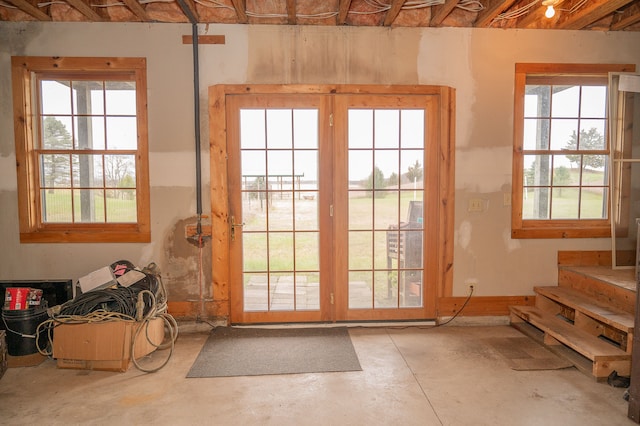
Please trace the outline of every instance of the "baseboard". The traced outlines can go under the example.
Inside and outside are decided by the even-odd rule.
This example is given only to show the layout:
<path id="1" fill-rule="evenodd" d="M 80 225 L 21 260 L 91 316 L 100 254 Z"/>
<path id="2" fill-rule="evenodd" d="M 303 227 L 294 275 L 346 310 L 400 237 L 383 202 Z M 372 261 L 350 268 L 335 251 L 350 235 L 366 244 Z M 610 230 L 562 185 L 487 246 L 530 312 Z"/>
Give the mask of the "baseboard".
<path id="1" fill-rule="evenodd" d="M 438 326 L 491 326 L 510 325 L 510 316 L 458 316 L 456 317 L 442 317 L 438 319 Z"/>
<path id="2" fill-rule="evenodd" d="M 477 316 L 509 316 L 509 306 L 533 306 L 535 303 L 535 295 L 529 296 L 472 296 L 466 304 L 467 297 L 443 297 L 438 300 L 437 314 L 438 318 L 449 318 L 457 315 L 458 317 Z"/>

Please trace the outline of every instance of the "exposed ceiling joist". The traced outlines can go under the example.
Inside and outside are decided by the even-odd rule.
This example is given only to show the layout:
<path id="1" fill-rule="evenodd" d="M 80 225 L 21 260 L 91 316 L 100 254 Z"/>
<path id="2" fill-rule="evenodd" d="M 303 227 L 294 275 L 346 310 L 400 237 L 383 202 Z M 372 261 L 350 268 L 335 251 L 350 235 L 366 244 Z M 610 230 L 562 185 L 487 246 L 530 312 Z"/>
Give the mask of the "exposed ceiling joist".
<path id="1" fill-rule="evenodd" d="M 51 21 L 52 19 L 50 16 L 43 12 L 38 8 L 25 0 L 6 0 L 6 2 L 12 4 L 22 11 L 35 18 L 42 21 Z"/>
<path id="2" fill-rule="evenodd" d="M 104 21 L 104 19 L 86 3 L 82 0 L 66 0 L 66 2 L 76 9 L 90 20 L 98 22 Z"/>
<path id="3" fill-rule="evenodd" d="M 556 24 L 557 28 L 577 30 L 582 29 L 632 2 L 632 0 L 590 0 L 572 13 L 563 13 L 559 18 Z M 579 0 L 573 0 L 568 3 L 574 4 Z"/>
<path id="4" fill-rule="evenodd" d="M 487 0 L 483 10 L 478 13 L 474 26 L 479 28 L 488 27 L 492 22 L 498 15 L 506 10 L 511 7 L 516 0 Z"/>
<path id="5" fill-rule="evenodd" d="M 390 26 L 396 18 L 400 12 L 402 7 L 406 0 L 393 0 L 389 9 L 385 17 L 384 26 Z"/>
<path id="6" fill-rule="evenodd" d="M 247 23 L 248 21 L 247 15 L 246 12 L 246 4 L 245 0 L 232 0 L 233 5 L 235 9 L 239 23 Z"/>
<path id="7" fill-rule="evenodd" d="M 338 22 L 338 25 L 342 25 L 345 24 L 347 19 L 351 4 L 351 0 L 339 0 Z"/>
<path id="8" fill-rule="evenodd" d="M 147 22 L 153 20 L 149 16 L 146 11 L 138 1 L 139 0 L 122 0 L 129 9 L 143 22 Z"/>
<path id="9" fill-rule="evenodd" d="M 287 14 L 288 16 L 287 21 L 289 25 L 295 25 L 297 22 L 297 16 L 296 11 L 297 1 L 295 0 L 286 0 Z"/>
<path id="10" fill-rule="evenodd" d="M 458 4 L 460 0 L 446 0 L 444 4 L 432 6 L 432 14 L 430 24 L 431 27 L 439 26 L 442 22 L 451 12 Z"/>
<path id="11" fill-rule="evenodd" d="M 624 29 L 631 25 L 633 25 L 640 22 L 640 4 L 635 4 L 629 5 L 624 11 L 619 13 L 615 13 L 612 21 L 611 30 L 615 31 Z"/>

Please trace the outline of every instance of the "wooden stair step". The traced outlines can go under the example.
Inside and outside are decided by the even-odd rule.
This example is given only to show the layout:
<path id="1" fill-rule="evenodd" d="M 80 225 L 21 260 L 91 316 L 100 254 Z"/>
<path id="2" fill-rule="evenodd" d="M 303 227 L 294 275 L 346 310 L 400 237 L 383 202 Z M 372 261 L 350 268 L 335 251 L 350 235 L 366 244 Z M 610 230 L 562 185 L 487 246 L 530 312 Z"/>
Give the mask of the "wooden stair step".
<path id="1" fill-rule="evenodd" d="M 601 322 L 626 333 L 633 333 L 634 325 L 634 316 L 603 301 L 597 300 L 577 290 L 567 287 L 552 286 L 548 287 L 533 287 L 536 293 L 575 310 L 583 313 Z"/>
<path id="2" fill-rule="evenodd" d="M 631 355 L 615 346 L 600 339 L 576 327 L 569 323 L 535 307 L 527 306 L 510 306 L 512 323 L 522 321 L 529 323 L 545 333 L 544 343 L 551 346 L 562 344 L 592 361 L 592 375 L 598 379 L 605 379 L 614 369 L 618 374 L 626 376 L 630 375 Z"/>
<path id="3" fill-rule="evenodd" d="M 566 288 L 573 288 L 609 305 L 633 315 L 635 313 L 636 293 L 636 286 L 635 277 L 632 270 L 620 269 L 612 269 L 611 267 L 597 266 L 558 266 L 558 286 Z"/>

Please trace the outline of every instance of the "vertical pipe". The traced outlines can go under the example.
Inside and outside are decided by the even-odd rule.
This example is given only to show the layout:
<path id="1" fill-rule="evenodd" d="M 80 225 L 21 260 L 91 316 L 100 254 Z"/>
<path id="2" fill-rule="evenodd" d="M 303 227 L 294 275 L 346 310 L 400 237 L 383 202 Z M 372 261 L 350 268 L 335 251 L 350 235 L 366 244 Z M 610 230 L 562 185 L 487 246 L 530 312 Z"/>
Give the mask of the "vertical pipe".
<path id="1" fill-rule="evenodd" d="M 199 67 L 198 44 L 198 32 L 197 23 L 192 23 L 192 27 L 194 79 L 194 104 L 195 148 L 196 170 L 196 191 L 197 213 L 197 235 L 200 236 L 202 230 L 201 219 L 202 213 L 201 160 L 200 116 L 199 89 Z"/>
<path id="2" fill-rule="evenodd" d="M 202 256 L 203 244 L 201 218 L 202 218 L 202 207 L 201 164 L 201 149 L 200 126 L 199 66 L 198 45 L 198 32 L 197 23 L 193 21 L 192 26 L 193 66 L 194 70 L 194 118 L 195 140 L 196 178 L 196 193 L 197 215 L 197 232 L 199 252 L 199 260 L 198 265 L 200 310 L 199 317 L 204 318 L 205 314 L 202 266 Z"/>
<path id="3" fill-rule="evenodd" d="M 201 162 L 200 114 L 199 67 L 198 45 L 199 46 L 197 21 L 196 17 L 184 0 L 177 0 L 179 5 L 192 24 L 192 35 L 194 79 L 194 119 L 195 141 L 196 179 L 197 226 L 197 231 L 196 235 L 198 243 L 199 255 L 198 266 L 199 270 L 198 274 L 200 303 L 200 310 L 198 318 L 205 318 L 204 293 L 202 271 L 202 252 L 204 244 L 202 233 L 202 203 Z"/>

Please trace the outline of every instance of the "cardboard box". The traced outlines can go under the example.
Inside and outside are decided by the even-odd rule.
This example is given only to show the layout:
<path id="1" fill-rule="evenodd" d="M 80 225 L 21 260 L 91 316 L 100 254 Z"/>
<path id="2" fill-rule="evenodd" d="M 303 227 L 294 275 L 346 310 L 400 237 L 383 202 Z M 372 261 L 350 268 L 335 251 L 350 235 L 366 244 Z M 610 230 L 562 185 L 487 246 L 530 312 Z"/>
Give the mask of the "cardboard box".
<path id="1" fill-rule="evenodd" d="M 13 368 L 30 367 L 39 365 L 43 363 L 47 358 L 47 357 L 39 353 L 35 353 L 33 354 L 17 356 L 7 355 L 7 362 L 8 368 Z"/>
<path id="2" fill-rule="evenodd" d="M 57 368 L 64 368 L 113 371 L 126 371 L 129 367 L 131 360 L 131 343 L 137 329 L 148 324 L 148 330 L 142 329 L 138 335 L 135 344 L 135 359 L 138 359 L 154 351 L 157 347 L 148 341 L 147 336 L 156 345 L 161 344 L 164 338 L 164 320 L 156 317 L 147 323 L 141 322 L 118 321 L 78 324 L 61 324 L 54 329 L 53 350 L 53 357 L 57 359 Z"/>

